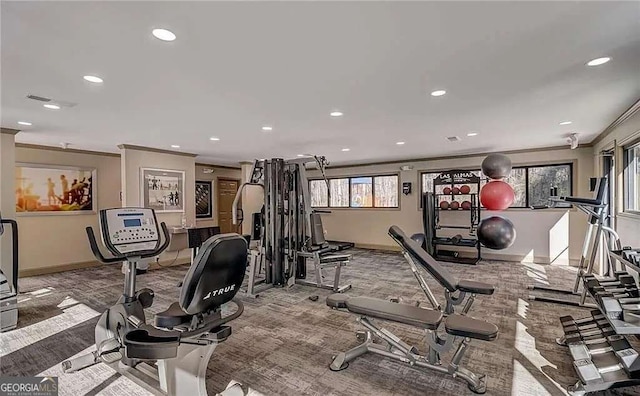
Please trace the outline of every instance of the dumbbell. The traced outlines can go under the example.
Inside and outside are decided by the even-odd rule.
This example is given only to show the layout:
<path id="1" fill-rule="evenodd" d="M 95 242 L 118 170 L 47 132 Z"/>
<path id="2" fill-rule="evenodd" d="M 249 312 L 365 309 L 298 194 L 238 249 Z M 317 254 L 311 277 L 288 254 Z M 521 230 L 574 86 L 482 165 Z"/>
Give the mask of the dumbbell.
<path id="1" fill-rule="evenodd" d="M 576 329 L 575 330 L 606 326 L 608 323 L 605 318 L 603 314 L 598 310 L 594 310 L 591 312 L 593 316 L 579 319 L 575 319 L 571 316 L 566 316 L 560 317 L 560 321 L 563 329 Z"/>
<path id="2" fill-rule="evenodd" d="M 585 285 L 590 289 L 597 287 L 605 287 L 603 288 L 612 287 L 635 287 L 637 286 L 634 278 L 626 272 L 621 271 L 615 273 L 613 277 L 601 278 L 599 279 L 592 275 L 587 275 L 583 276 Z"/>
<path id="3" fill-rule="evenodd" d="M 634 264 L 639 265 L 640 265 L 640 251 L 636 250 L 632 250 L 630 251 L 623 251 L 623 258 L 628 261 Z"/>
<path id="4" fill-rule="evenodd" d="M 608 352 L 615 352 L 622 351 L 632 347 L 624 337 L 625 336 L 616 335 L 611 336 L 596 340 L 593 342 L 585 343 L 583 342 L 569 345 L 570 352 L 574 360 L 583 359 L 591 359 L 593 356 Z"/>
<path id="5" fill-rule="evenodd" d="M 569 321 L 565 319 L 563 323 L 563 328 L 567 345 L 579 342 L 583 342 L 598 339 L 616 334 L 603 315 L 599 314 L 591 319 L 582 319 L 579 323 L 574 321 L 573 324 Z"/>
<path id="6" fill-rule="evenodd" d="M 638 250 L 634 249 L 627 249 L 622 251 L 622 257 L 626 260 L 632 262 L 633 262 L 633 259 L 630 257 L 640 253 Z"/>
<path id="7" fill-rule="evenodd" d="M 622 336 L 610 337 L 609 346 L 610 350 L 596 354 L 590 354 L 590 358 L 575 359 L 574 366 L 583 384 L 587 387 L 593 384 L 600 384 L 605 381 L 601 376 L 606 373 L 609 378 L 629 378 L 638 368 L 638 354 Z"/>
<path id="8" fill-rule="evenodd" d="M 622 320 L 623 310 L 620 304 L 617 299 L 609 297 L 602 297 L 600 300 L 600 304 L 603 309 L 608 317 L 613 320 Z"/>

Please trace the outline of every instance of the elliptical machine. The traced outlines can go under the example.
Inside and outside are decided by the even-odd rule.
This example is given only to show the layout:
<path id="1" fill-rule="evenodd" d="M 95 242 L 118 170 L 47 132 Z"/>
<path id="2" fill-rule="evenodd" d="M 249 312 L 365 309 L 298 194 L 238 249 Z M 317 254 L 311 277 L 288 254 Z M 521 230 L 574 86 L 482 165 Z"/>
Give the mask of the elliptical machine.
<path id="1" fill-rule="evenodd" d="M 4 225 L 7 224 L 11 226 L 12 248 L 12 264 L 13 268 L 11 281 L 0 269 L 0 333 L 17 328 L 18 316 L 17 298 L 18 294 L 18 264 L 19 260 L 18 243 L 18 226 L 16 220 L 5 219 L 0 215 L 0 237 L 4 232 Z"/>
<path id="2" fill-rule="evenodd" d="M 244 307 L 240 301 L 233 299 L 244 278 L 247 260 L 247 244 L 244 238 L 236 234 L 221 234 L 208 239 L 201 247 L 181 286 L 179 301 L 172 304 L 166 310 L 155 315 L 154 325 L 147 324 L 144 310 L 153 304 L 154 292 L 147 288 L 136 291 L 136 268 L 139 260 L 157 256 L 169 246 L 170 236 L 165 223 L 158 224 L 154 210 L 145 208 L 115 208 L 100 211 L 99 216 L 101 234 L 103 243 L 113 256 L 105 257 L 99 248 L 92 227 L 85 228 L 92 251 L 98 260 L 106 264 L 124 261 L 126 269 L 124 291 L 118 302 L 102 314 L 95 329 L 96 351 L 61 363 L 64 373 L 74 372 L 100 362 L 108 363 L 116 370 L 152 392 L 168 395 L 207 395 L 205 381 L 207 365 L 217 344 L 226 340 L 231 334 L 231 327 L 224 325 L 242 314 Z M 222 317 L 221 305 L 233 300 L 238 308 L 235 313 Z M 161 244 L 160 227 L 164 236 Z"/>

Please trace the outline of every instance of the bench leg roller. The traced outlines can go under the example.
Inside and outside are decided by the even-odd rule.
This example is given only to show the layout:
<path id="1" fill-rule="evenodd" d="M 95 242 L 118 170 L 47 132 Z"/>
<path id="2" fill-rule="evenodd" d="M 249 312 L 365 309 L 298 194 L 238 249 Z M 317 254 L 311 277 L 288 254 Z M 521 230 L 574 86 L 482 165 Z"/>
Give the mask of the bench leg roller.
<path id="1" fill-rule="evenodd" d="M 342 352 L 335 356 L 332 362 L 329 367 L 331 371 L 340 371 L 346 369 L 351 361 L 364 354 L 368 352 L 368 342 L 366 342 L 346 352 Z"/>
<path id="2" fill-rule="evenodd" d="M 468 388 L 473 392 L 479 394 L 484 394 L 486 391 L 486 375 L 477 375 L 469 370 L 459 366 L 460 361 L 461 361 L 470 340 L 469 338 L 465 338 L 460 344 L 451 361 L 449 367 L 450 372 L 454 377 L 459 377 L 465 380 L 468 384 Z"/>

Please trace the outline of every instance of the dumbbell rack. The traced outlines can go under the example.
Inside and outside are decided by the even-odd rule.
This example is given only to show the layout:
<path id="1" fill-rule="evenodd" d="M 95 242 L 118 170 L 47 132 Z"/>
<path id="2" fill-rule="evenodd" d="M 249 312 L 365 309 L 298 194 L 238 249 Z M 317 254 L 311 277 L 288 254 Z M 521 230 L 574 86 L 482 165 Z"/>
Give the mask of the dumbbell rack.
<path id="1" fill-rule="evenodd" d="M 481 258 L 481 245 L 475 235 L 480 219 L 480 205 L 478 195 L 480 188 L 480 177 L 467 170 L 451 170 L 443 172 L 433 180 L 433 189 L 434 199 L 433 212 L 434 226 L 431 243 L 433 247 L 434 256 L 437 260 L 468 264 L 476 264 Z M 461 208 L 457 209 L 440 209 L 439 204 L 441 197 L 449 197 L 453 200 L 457 197 L 468 197 L 471 204 L 469 212 L 469 225 L 453 225 L 441 224 L 440 219 L 441 212 L 462 212 L 466 211 Z M 458 238 L 442 237 L 437 237 L 437 231 L 443 229 L 461 229 L 469 231 L 469 237 Z M 474 248 L 476 253 L 473 257 L 464 256 L 460 256 L 459 252 L 447 249 L 439 249 L 440 246 Z M 454 187 L 459 187 L 463 185 L 467 185 L 471 187 L 471 192 L 467 194 L 443 194 L 444 187 L 449 187 L 453 191 Z"/>
<path id="2" fill-rule="evenodd" d="M 640 293 L 635 279 L 625 271 L 614 272 L 614 277 L 598 277 L 586 274 L 583 278 L 583 287 L 596 303 L 598 310 L 591 311 L 591 317 L 576 319 L 568 315 L 560 318 L 564 333 L 564 343 L 568 346 L 579 381 L 568 389 L 569 394 L 580 396 L 588 393 L 629 386 L 640 385 L 640 355 L 625 337 L 640 334 Z M 639 267 L 625 260 L 619 254 L 615 259 L 620 260 L 625 265 L 630 265 L 640 271 Z"/>

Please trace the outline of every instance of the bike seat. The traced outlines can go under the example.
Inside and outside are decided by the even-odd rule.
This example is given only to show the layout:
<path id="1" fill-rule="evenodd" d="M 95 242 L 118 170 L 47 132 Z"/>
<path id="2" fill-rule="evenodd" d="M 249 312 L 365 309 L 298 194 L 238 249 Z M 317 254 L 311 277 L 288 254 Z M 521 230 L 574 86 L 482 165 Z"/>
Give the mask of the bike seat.
<path id="1" fill-rule="evenodd" d="M 166 328 L 171 329 L 174 327 L 190 323 L 194 315 L 189 314 L 185 312 L 180 306 L 179 302 L 174 302 L 164 311 L 156 314 L 154 321 L 156 327 Z"/>

